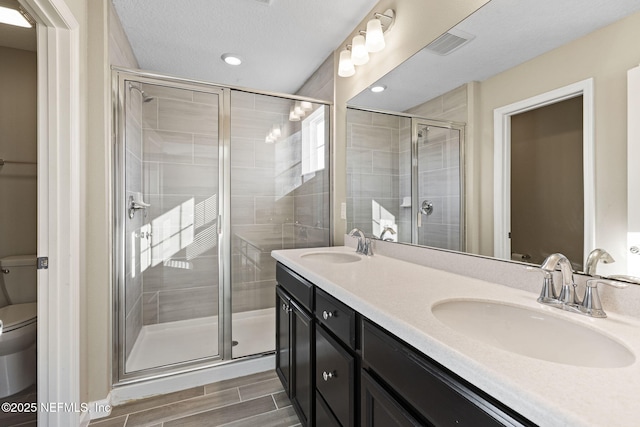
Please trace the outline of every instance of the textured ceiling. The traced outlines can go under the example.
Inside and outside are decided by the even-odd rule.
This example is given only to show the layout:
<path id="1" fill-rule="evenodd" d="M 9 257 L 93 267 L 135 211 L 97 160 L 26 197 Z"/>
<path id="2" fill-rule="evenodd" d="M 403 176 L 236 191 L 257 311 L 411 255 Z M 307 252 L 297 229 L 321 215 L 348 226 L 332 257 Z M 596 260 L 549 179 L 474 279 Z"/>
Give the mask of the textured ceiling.
<path id="1" fill-rule="evenodd" d="M 178 76 L 255 89 L 294 94 L 323 62 L 353 30 L 378 1 L 370 0 L 263 0 L 112 0 L 141 68 L 147 70 Z M 240 67 L 229 66 L 220 59 L 221 55 L 228 52 L 235 53 L 244 60 Z"/>
<path id="2" fill-rule="evenodd" d="M 449 91 L 469 81 L 481 81 L 585 35 L 640 10 L 640 0 L 492 0 L 486 5 L 459 24 L 455 28 L 476 36 L 473 40 L 447 56 L 440 56 L 423 49 L 396 69 L 380 79 L 378 83 L 386 85 L 387 90 L 377 95 L 366 90 L 351 100 L 350 105 L 393 111 L 403 111 Z"/>

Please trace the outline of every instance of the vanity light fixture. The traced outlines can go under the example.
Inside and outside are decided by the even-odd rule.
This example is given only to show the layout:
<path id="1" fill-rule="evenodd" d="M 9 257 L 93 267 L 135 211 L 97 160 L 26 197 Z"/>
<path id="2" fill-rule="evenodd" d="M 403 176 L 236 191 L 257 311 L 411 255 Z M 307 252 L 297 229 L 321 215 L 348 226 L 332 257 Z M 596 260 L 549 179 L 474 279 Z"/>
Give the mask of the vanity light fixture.
<path id="1" fill-rule="evenodd" d="M 222 60 L 226 63 L 230 65 L 236 66 L 241 64 L 242 62 L 241 58 L 238 55 L 230 53 L 226 53 L 221 56 Z"/>
<path id="2" fill-rule="evenodd" d="M 351 53 L 348 47 L 341 51 L 339 60 L 338 71 L 338 75 L 341 77 L 352 77 L 355 73 L 355 69 L 354 64 L 351 57 Z"/>
<path id="3" fill-rule="evenodd" d="M 364 35 L 358 33 L 352 40 L 351 59 L 354 65 L 365 65 L 369 60 L 369 54 L 367 49 L 365 45 L 366 41 Z"/>
<path id="4" fill-rule="evenodd" d="M 367 22 L 366 31 L 359 30 L 357 35 L 353 37 L 352 44 L 346 46 L 340 53 L 338 67 L 338 75 L 341 77 L 352 77 L 355 73 L 355 66 L 361 66 L 367 64 L 369 60 L 369 53 L 379 52 L 383 50 L 386 44 L 384 35 L 393 25 L 395 21 L 395 13 L 392 9 L 388 9 L 383 13 L 374 13 L 374 17 Z"/>
<path id="5" fill-rule="evenodd" d="M 369 52 L 373 53 L 378 52 L 384 49 L 385 45 L 384 35 L 383 33 L 381 21 L 378 18 L 374 18 L 367 22 L 366 37 L 366 48 Z"/>
<path id="6" fill-rule="evenodd" d="M 299 121 L 307 115 L 307 113 L 313 110 L 313 106 L 312 102 L 306 101 L 296 101 L 292 107 L 290 108 L 289 121 Z"/>
<path id="7" fill-rule="evenodd" d="M 370 91 L 374 93 L 379 93 L 384 91 L 388 87 L 385 85 L 377 85 L 370 88 Z"/>
<path id="8" fill-rule="evenodd" d="M 265 139 L 265 143 L 270 144 L 275 143 L 282 135 L 282 133 L 280 125 L 276 124 L 274 124 Z"/>
<path id="9" fill-rule="evenodd" d="M 27 28 L 32 28 L 35 22 L 22 8 L 17 9 L 1 6 L 0 7 L 0 23 Z"/>

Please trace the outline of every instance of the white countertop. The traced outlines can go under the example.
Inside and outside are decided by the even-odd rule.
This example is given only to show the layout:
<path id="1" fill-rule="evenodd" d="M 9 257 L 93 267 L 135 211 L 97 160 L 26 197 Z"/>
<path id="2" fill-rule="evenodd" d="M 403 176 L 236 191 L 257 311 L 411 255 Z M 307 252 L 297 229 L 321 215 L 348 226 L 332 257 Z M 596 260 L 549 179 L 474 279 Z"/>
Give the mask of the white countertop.
<path id="1" fill-rule="evenodd" d="M 640 359 L 640 323 L 638 319 L 609 312 L 607 319 L 595 319 L 541 305 L 536 301 L 537 295 L 521 290 L 418 265 L 377 254 L 352 263 L 326 263 L 300 257 L 305 253 L 323 251 L 356 253 L 349 247 L 274 250 L 272 256 L 344 303 L 538 425 L 543 426 L 640 426 Z M 449 328 L 434 317 L 430 308 L 440 301 L 457 298 L 499 301 L 540 310 L 602 332 L 612 337 L 636 354 L 636 361 L 629 366 L 621 368 L 595 368 L 579 367 L 540 360 L 509 352 L 470 338 Z"/>

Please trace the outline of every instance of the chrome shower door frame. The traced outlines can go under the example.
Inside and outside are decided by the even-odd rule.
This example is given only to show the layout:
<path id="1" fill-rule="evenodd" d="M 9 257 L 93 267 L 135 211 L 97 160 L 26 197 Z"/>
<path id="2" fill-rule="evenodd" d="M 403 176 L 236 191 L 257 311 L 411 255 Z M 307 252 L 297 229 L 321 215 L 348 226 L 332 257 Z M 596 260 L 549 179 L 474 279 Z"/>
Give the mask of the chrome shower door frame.
<path id="1" fill-rule="evenodd" d="M 113 211 L 113 286 L 112 293 L 114 300 L 112 318 L 113 331 L 112 380 L 113 385 L 121 385 L 182 372 L 186 372 L 204 368 L 226 359 L 231 360 L 231 301 L 229 220 L 230 190 L 229 181 L 230 173 L 229 162 L 230 140 L 230 89 L 211 84 L 170 77 L 133 70 L 114 68 L 112 72 L 113 126 Z M 128 95 L 126 84 L 130 81 L 168 86 L 172 88 L 196 91 L 218 95 L 218 204 L 217 234 L 218 254 L 218 354 L 210 357 L 182 362 L 167 366 L 161 366 L 133 372 L 126 372 L 125 359 L 125 317 L 124 300 L 126 279 L 125 264 L 125 222 L 127 217 L 126 186 L 126 152 L 125 129 L 126 103 Z"/>
<path id="2" fill-rule="evenodd" d="M 431 126 L 458 131 L 460 139 L 459 164 L 460 176 L 459 174 L 460 188 L 460 251 L 465 251 L 466 245 L 466 225 L 465 202 L 466 197 L 465 182 L 465 170 L 466 166 L 465 157 L 465 125 L 462 123 L 443 121 L 411 116 L 411 192 L 412 201 L 411 205 L 412 215 L 412 244 L 419 244 L 419 235 L 418 224 L 422 221 L 419 196 L 419 163 L 418 134 L 420 126 Z"/>

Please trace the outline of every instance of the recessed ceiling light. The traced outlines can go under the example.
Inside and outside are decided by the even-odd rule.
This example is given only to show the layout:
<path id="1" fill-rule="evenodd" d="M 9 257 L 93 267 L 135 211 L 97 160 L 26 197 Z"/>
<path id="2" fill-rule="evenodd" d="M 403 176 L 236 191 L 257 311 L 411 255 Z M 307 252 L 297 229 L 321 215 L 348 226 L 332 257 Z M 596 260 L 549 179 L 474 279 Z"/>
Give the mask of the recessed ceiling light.
<path id="1" fill-rule="evenodd" d="M 384 91 L 387 87 L 384 85 L 377 85 L 370 88 L 371 92 L 375 93 L 379 93 Z"/>
<path id="2" fill-rule="evenodd" d="M 241 64 L 242 62 L 241 58 L 237 55 L 229 53 L 224 53 L 221 57 L 224 62 L 230 65 L 232 65 L 236 66 Z"/>
<path id="3" fill-rule="evenodd" d="M 12 25 L 27 28 L 32 28 L 32 25 L 20 11 L 6 7 L 0 6 L 0 23 Z"/>

